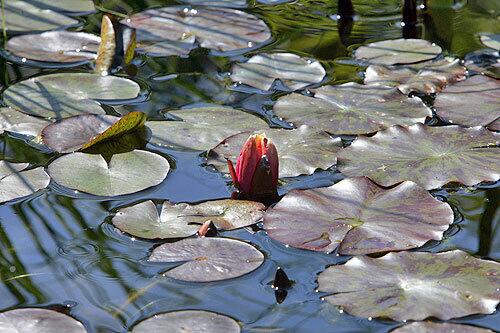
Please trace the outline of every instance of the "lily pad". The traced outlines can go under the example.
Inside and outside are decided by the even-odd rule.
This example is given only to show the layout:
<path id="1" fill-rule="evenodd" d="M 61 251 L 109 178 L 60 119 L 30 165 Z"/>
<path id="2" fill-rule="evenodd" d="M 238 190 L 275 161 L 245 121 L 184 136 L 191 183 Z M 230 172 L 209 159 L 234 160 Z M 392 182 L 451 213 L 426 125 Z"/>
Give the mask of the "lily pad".
<path id="1" fill-rule="evenodd" d="M 245 0 L 182 0 L 183 3 L 186 3 L 191 5 L 204 6 L 217 7 L 238 8 L 246 8 L 247 6 L 247 1 Z"/>
<path id="2" fill-rule="evenodd" d="M 495 79 L 481 75 L 475 75 L 466 80 L 453 85 L 448 86 L 443 92 L 438 95 L 434 103 L 434 106 L 439 117 L 446 121 L 467 126 L 486 126 L 496 121 L 500 118 L 500 82 Z"/>
<path id="3" fill-rule="evenodd" d="M 21 1 L 29 3 L 43 9 L 49 9 L 58 12 L 64 13 L 70 15 L 81 15 L 90 13 L 95 11 L 94 4 L 92 0 L 21 0 Z"/>
<path id="4" fill-rule="evenodd" d="M 480 37 L 482 43 L 486 46 L 493 49 L 498 50 L 496 51 L 500 50 L 500 34 L 485 34 Z"/>
<path id="5" fill-rule="evenodd" d="M 294 247 L 330 253 L 338 247 L 340 254 L 353 255 L 412 249 L 421 246 L 431 239 L 438 240 L 442 239 L 443 233 L 453 221 L 453 212 L 449 205 L 434 198 L 424 189 L 409 180 L 391 189 L 385 189 L 364 177 L 345 179 L 330 187 L 307 190 L 291 190 L 272 208 L 268 210 L 264 218 L 264 227 L 271 238 Z"/>
<path id="6" fill-rule="evenodd" d="M 66 187 L 95 195 L 106 196 L 114 196 L 127 194 L 137 192 L 158 185 L 165 179 L 170 168 L 168 161 L 161 156 L 151 152 L 136 150 L 126 153 L 113 155 L 109 163 L 106 162 L 102 156 L 79 153 L 74 153 L 63 156 L 51 163 L 48 168 L 49 175 L 59 184 Z"/>
<path id="7" fill-rule="evenodd" d="M 104 110 L 100 106 L 100 102 L 107 104 L 125 103 L 127 99 L 133 99 L 137 97 L 140 91 L 139 85 L 133 81 L 125 78 L 84 73 L 57 73 L 32 78 L 16 83 L 5 90 L 3 94 L 4 103 L 27 114 L 48 118 L 60 119 L 84 113 L 105 114 Z"/>
<path id="8" fill-rule="evenodd" d="M 130 132 L 145 124 L 146 116 L 143 112 L 131 112 L 121 118 L 109 115 L 98 115 L 88 114 L 71 117 L 60 120 L 44 128 L 41 134 L 43 143 L 53 150 L 58 152 L 65 153 L 72 152 L 88 148 L 104 141 L 109 140 Z"/>
<path id="9" fill-rule="evenodd" d="M 23 171 L 28 165 L 27 163 L 11 163 L 0 160 L 0 203 L 27 196 L 38 191 L 39 190 L 47 187 L 50 182 L 50 177 L 47 175 L 42 167 Z"/>
<path id="10" fill-rule="evenodd" d="M 288 53 L 274 53 L 268 54 L 264 53 L 253 56 L 247 62 L 234 64 L 231 71 L 231 77 L 232 81 L 248 85 L 264 91 L 270 90 L 276 80 L 280 80 L 283 85 L 288 89 L 294 91 L 322 81 L 326 73 L 322 65 L 316 60 L 309 60 L 294 54 Z"/>
<path id="11" fill-rule="evenodd" d="M 0 135 L 5 131 L 24 135 L 37 137 L 46 126 L 52 123 L 50 120 L 35 117 L 27 115 L 12 108 L 8 107 L 2 107 L 0 110 Z"/>
<path id="12" fill-rule="evenodd" d="M 207 282 L 224 280 L 238 277 L 251 272 L 258 268 L 264 262 L 264 256 L 261 252 L 251 245 L 241 241 L 232 239 L 224 238 L 202 237 L 204 238 L 189 238 L 173 243 L 166 243 L 154 249 L 149 259 L 152 262 L 178 262 L 182 264 L 165 272 L 164 276 L 180 280 L 192 282 Z"/>
<path id="13" fill-rule="evenodd" d="M 500 263 L 475 258 L 460 250 L 456 250 L 442 253 L 406 252 L 391 253 L 379 258 L 372 258 L 364 256 L 354 257 L 342 265 L 330 266 L 318 276 L 319 291 L 332 294 L 324 298 L 329 302 L 342 307 L 347 312 L 358 317 L 386 317 L 397 321 L 410 320 L 422 320 L 432 316 L 443 320 L 475 314 L 492 314 L 500 300 L 500 295 L 497 290 L 500 283 L 499 273 Z"/>
<path id="14" fill-rule="evenodd" d="M 269 128 L 267 123 L 260 118 L 249 113 L 226 107 L 202 107 L 197 108 L 177 110 L 168 112 L 168 115 L 182 119 L 182 121 L 150 121 L 146 122 L 146 126 L 152 131 L 150 143 L 176 148 L 205 151 L 214 147 L 227 137 L 244 131 L 255 130 L 263 128 Z"/>
<path id="15" fill-rule="evenodd" d="M 133 15 L 121 22 L 137 30 L 138 51 L 142 50 L 144 46 L 150 49 L 148 53 L 165 56 L 170 55 L 184 55 L 191 49 L 196 47 L 194 43 L 198 42 L 200 47 L 211 49 L 217 54 L 233 51 L 239 51 L 244 52 L 261 46 L 271 38 L 270 30 L 262 20 L 250 14 L 235 9 L 200 7 L 196 9 L 183 6 L 172 6 L 168 7 L 151 9 Z M 171 42 L 177 45 L 173 47 L 168 47 Z M 158 48 L 153 46 L 159 44 Z"/>
<path id="16" fill-rule="evenodd" d="M 421 322 L 415 322 L 400 327 L 390 332 L 393 333 L 449 333 L 451 332 L 456 333 L 493 333 L 493 331 L 488 329 L 473 326 L 469 325 L 450 323 Z"/>
<path id="17" fill-rule="evenodd" d="M 497 181 L 500 177 L 500 158 L 498 146 L 500 135 L 480 127 L 472 128 L 464 128 L 457 126 L 432 127 L 420 124 L 416 124 L 408 127 L 400 126 L 394 126 L 371 137 L 359 137 L 348 147 L 340 151 L 337 155 L 337 165 L 340 171 L 347 177 L 366 176 L 382 186 L 390 186 L 405 180 L 411 180 L 428 190 L 438 188 L 450 182 L 456 182 L 471 186 L 484 181 Z"/>
<path id="18" fill-rule="evenodd" d="M 336 152 L 340 150 L 342 146 L 340 140 L 333 139 L 330 135 L 322 131 L 313 130 L 306 126 L 302 126 L 297 129 L 290 130 L 282 129 L 267 129 L 263 131 L 253 133 L 249 132 L 245 132 L 230 136 L 210 151 L 207 164 L 214 165 L 219 171 L 227 173 L 229 172 L 227 165 L 226 159 L 230 159 L 235 166 L 240 151 L 248 137 L 252 134 L 261 133 L 265 133 L 267 138 L 271 140 L 277 149 L 279 157 L 279 173 L 280 177 L 293 177 L 304 174 L 311 174 L 317 169 L 326 169 L 335 164 L 336 158 Z"/>
<path id="19" fill-rule="evenodd" d="M 113 224 L 122 231 L 138 237 L 150 239 L 161 238 L 175 238 L 188 237 L 195 234 L 203 223 L 207 221 L 213 222 L 217 229 L 230 230 L 240 228 L 257 223 L 263 216 L 265 206 L 257 202 L 227 199 L 223 200 L 210 201 L 194 205 L 183 203 L 174 204 L 167 201 L 163 203 L 160 216 L 158 213 L 158 209 L 152 201 L 147 201 L 126 208 L 120 209 L 112 219 Z"/>
<path id="20" fill-rule="evenodd" d="M 0 331 L 4 333 L 51 333 L 55 332 L 76 333 L 85 333 L 87 332 L 83 325 L 83 324 L 69 316 L 55 311 L 38 308 L 20 308 L 0 313 Z"/>
<path id="21" fill-rule="evenodd" d="M 362 46 L 355 50 L 354 55 L 356 59 L 366 61 L 373 64 L 389 65 L 400 64 L 409 64 L 432 59 L 436 57 L 441 53 L 442 48 L 428 41 L 420 39 L 394 39 L 371 43 L 365 46 Z"/>
<path id="22" fill-rule="evenodd" d="M 143 333 L 160 332 L 160 331 L 172 333 L 201 332 L 199 333 L 239 333 L 241 329 L 238 323 L 232 318 L 212 312 L 199 310 L 182 310 L 155 315 L 141 322 L 132 328 L 132 333 Z"/>
<path id="23" fill-rule="evenodd" d="M 432 111 L 417 97 L 408 97 L 400 93 L 396 88 L 377 85 L 363 85 L 354 82 L 333 86 L 324 86 L 313 91 L 315 94 L 314 98 L 298 94 L 287 95 L 279 99 L 274 106 L 273 110 L 276 115 L 295 125 L 305 124 L 313 128 L 335 134 L 363 134 L 375 132 L 395 124 L 408 125 L 425 121 L 426 117 L 432 117 Z"/>

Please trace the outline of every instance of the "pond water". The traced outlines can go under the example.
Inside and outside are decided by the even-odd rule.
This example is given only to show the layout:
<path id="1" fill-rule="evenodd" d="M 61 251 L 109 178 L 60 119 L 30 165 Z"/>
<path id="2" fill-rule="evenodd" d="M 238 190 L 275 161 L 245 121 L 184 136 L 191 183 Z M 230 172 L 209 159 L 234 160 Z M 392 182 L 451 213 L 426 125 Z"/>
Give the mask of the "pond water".
<path id="1" fill-rule="evenodd" d="M 147 262 L 153 247 L 163 242 L 137 239 L 116 230 L 110 222 L 111 215 L 117 208 L 148 200 L 192 203 L 230 197 L 232 190 L 227 178 L 220 173 L 204 166 L 204 157 L 197 152 L 181 151 L 148 144 L 147 149 L 168 158 L 172 168 L 166 181 L 155 187 L 133 194 L 110 198 L 97 197 L 65 188 L 53 182 L 45 189 L 25 198 L 0 204 L 0 311 L 23 307 L 47 307 L 66 312 L 83 323 L 89 332 L 124 332 L 141 320 L 158 313 L 186 309 L 204 309 L 227 315 L 241 323 L 243 332 L 387 332 L 403 324 L 393 321 L 352 316 L 321 300 L 322 294 L 317 292 L 317 275 L 330 265 L 346 262 L 350 257 L 319 253 L 287 247 L 269 238 L 265 232 L 245 228 L 223 233 L 223 236 L 250 242 L 265 254 L 265 263 L 254 272 L 238 278 L 220 282 L 188 283 L 166 278 L 160 274 L 174 265 Z M 253 89 L 228 83 L 227 74 L 232 63 L 261 52 L 286 51 L 319 60 L 328 74 L 320 85 L 362 81 L 363 67 L 352 61 L 350 50 L 357 45 L 377 40 L 402 38 L 402 0 L 354 1 L 355 19 L 347 25 L 335 16 L 338 10 L 336 1 L 297 0 L 291 3 L 268 5 L 257 3 L 244 10 L 263 19 L 272 30 L 272 42 L 245 55 L 215 56 L 205 49 L 195 49 L 186 58 L 136 56 L 133 62 L 139 69 L 134 80 L 142 84 L 143 94 L 136 102 L 114 108 L 120 113 L 136 110 L 145 112 L 150 119 L 162 119 L 162 113 L 187 106 L 199 106 L 214 103 L 247 110 L 276 123 L 270 111 L 275 100 L 286 93 L 279 91 L 262 94 Z M 451 204 L 456 218 L 442 241 L 431 241 L 418 250 L 436 252 L 458 248 L 486 259 L 500 260 L 500 241 L 498 205 L 500 187 L 498 182 L 474 187 L 451 187 L 430 192 Z M 500 32 L 498 0 L 428 0 L 430 8 L 419 16 L 415 37 L 428 40 L 442 46 L 444 54 L 463 59 L 466 54 L 484 48 L 477 35 L 486 32 Z M 58 154 L 36 149 L 19 136 L 4 133 L 0 138 L 0 159 L 46 167 Z M 42 69 L 16 64 L 0 59 L 0 83 L 4 88 L 35 75 L 68 71 L 89 71 L 88 65 L 62 70 Z M 124 14 L 136 13 L 148 8 L 179 4 L 168 0 L 95 0 L 96 8 Z M 293 188 L 307 188 L 331 185 L 344 178 L 334 167 L 326 171 L 317 171 L 314 175 L 295 178 L 280 188 L 282 194 Z M 277 302 L 271 286 L 277 267 L 281 267 L 295 283 L 282 303 Z M 500 315 L 496 312 L 490 315 L 475 315 L 451 321 L 500 330 Z M 81 16 L 83 31 L 99 34 L 102 12 Z"/>

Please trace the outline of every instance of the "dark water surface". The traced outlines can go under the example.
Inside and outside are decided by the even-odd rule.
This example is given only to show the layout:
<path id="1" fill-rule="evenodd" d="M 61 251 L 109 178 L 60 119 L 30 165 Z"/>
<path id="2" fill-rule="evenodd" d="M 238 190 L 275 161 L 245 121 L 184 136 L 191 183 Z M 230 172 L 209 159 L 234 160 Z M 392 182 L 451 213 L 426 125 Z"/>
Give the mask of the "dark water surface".
<path id="1" fill-rule="evenodd" d="M 233 280 L 210 283 L 184 283 L 160 276 L 171 265 L 147 263 L 146 258 L 157 242 L 134 239 L 117 231 L 109 222 L 112 212 L 117 208 L 148 199 L 194 202 L 230 196 L 231 189 L 222 175 L 203 166 L 203 158 L 195 153 L 174 151 L 149 145 L 148 149 L 166 156 L 174 167 L 163 184 L 135 194 L 109 199 L 73 192 L 52 182 L 49 187 L 27 198 L 0 205 L 0 311 L 29 306 L 62 308 L 83 323 L 90 332 L 124 332 L 138 321 L 157 313 L 183 309 L 204 309 L 229 315 L 242 323 L 244 332 L 386 332 L 402 324 L 397 322 L 353 317 L 320 300 L 321 295 L 315 292 L 317 275 L 328 265 L 347 261 L 349 257 L 323 254 L 289 248 L 272 240 L 262 231 L 253 233 L 246 229 L 223 233 L 225 237 L 233 237 L 253 243 L 266 255 L 266 262 L 254 272 Z M 337 1 L 298 0 L 293 3 L 270 6 L 259 4 L 245 10 L 265 19 L 273 33 L 273 42 L 253 53 L 268 51 L 288 51 L 320 60 L 329 74 L 322 84 L 362 81 L 361 68 L 351 63 L 349 51 L 353 46 L 370 41 L 402 37 L 401 0 L 353 1 L 357 15 L 351 23 L 337 20 Z M 137 79 L 150 87 L 148 98 L 143 102 L 116 108 L 117 112 L 140 110 L 159 120 L 165 111 L 185 106 L 207 103 L 223 104 L 252 111 L 272 120 L 269 111 L 275 99 L 284 93 L 262 94 L 226 83 L 231 61 L 245 59 L 240 55 L 232 58 L 211 56 L 207 50 L 197 49 L 187 58 L 172 57 L 158 58 L 137 57 L 134 61 L 139 68 Z M 439 251 L 458 248 L 485 258 L 500 260 L 500 241 L 498 203 L 500 187 L 497 183 L 473 188 L 454 188 L 432 192 L 450 202 L 456 214 L 455 222 L 446 233 L 444 241 L 427 243 L 422 250 Z M 483 48 L 476 35 L 481 32 L 499 32 L 498 18 L 500 5 L 498 0 L 429 1 L 432 7 L 419 17 L 416 36 L 439 44 L 446 54 L 463 58 L 467 53 Z M 56 155 L 34 149 L 20 139 L 5 135 L 0 137 L 0 159 L 46 166 Z M 97 6 L 125 14 L 177 3 L 172 1 L 148 0 L 95 0 Z M 53 72 L 10 64 L 0 60 L 0 84 L 7 86 L 37 74 Z M 281 189 L 327 186 L 341 180 L 342 176 L 333 169 L 292 181 Z M 273 290 L 269 285 L 278 266 L 283 267 L 295 284 L 282 304 L 277 304 Z M 476 315 L 451 321 L 500 330 L 500 314 Z M 99 33 L 101 13 L 85 16 L 84 31 Z M 74 71 L 90 70 L 83 66 Z"/>

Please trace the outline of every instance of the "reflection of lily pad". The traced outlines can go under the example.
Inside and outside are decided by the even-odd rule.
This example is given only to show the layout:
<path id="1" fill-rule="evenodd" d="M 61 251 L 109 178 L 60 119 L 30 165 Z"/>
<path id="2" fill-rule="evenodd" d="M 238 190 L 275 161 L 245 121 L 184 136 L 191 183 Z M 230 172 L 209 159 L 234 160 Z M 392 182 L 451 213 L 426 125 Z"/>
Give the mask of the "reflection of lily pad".
<path id="1" fill-rule="evenodd" d="M 50 120 L 35 117 L 27 115 L 12 108 L 4 107 L 0 109 L 0 134 L 6 131 L 34 137 L 38 136 L 41 132 L 43 128 L 52 123 Z"/>
<path id="2" fill-rule="evenodd" d="M 267 212 L 264 219 L 264 227 L 271 238 L 294 247 L 317 251 L 331 252 L 339 246 L 339 253 L 351 255 L 403 250 L 418 247 L 432 239 L 440 240 L 444 232 L 453 221 L 453 212 L 448 205 L 432 197 L 428 192 L 412 182 L 405 182 L 392 189 L 383 189 L 365 177 L 345 179 L 331 187 L 307 190 L 293 190 L 286 194 L 283 199 Z"/>
<path id="3" fill-rule="evenodd" d="M 500 116 L 500 82 L 495 79 L 480 75 L 475 75 L 466 80 L 453 85 L 448 86 L 443 92 L 438 95 L 434 103 L 434 106 L 439 117 L 446 121 L 467 126 L 486 126 L 496 121 Z"/>
<path id="4" fill-rule="evenodd" d="M 47 187 L 50 181 L 50 177 L 47 175 L 42 167 L 23 171 L 28 165 L 27 163 L 11 163 L 0 160 L 0 203 L 27 196 L 38 191 L 39 190 Z"/>
<path id="5" fill-rule="evenodd" d="M 226 107 L 202 107 L 200 108 L 185 109 L 167 112 L 169 115 L 182 119 L 182 121 L 149 121 L 145 124 L 151 129 L 151 143 L 176 148 L 204 151 L 214 147 L 227 137 L 244 131 L 255 130 L 268 127 L 267 123 L 258 117 L 245 112 Z"/>
<path id="6" fill-rule="evenodd" d="M 76 333 L 83 333 L 87 332 L 84 327 L 83 324 L 69 316 L 55 311 L 38 308 L 20 308 L 0 313 L 0 332 L 11 333 L 51 333 L 55 332 Z"/>
<path id="7" fill-rule="evenodd" d="M 173 6 L 169 7 L 150 9 L 133 15 L 121 22 L 137 29 L 138 50 L 140 51 L 145 46 L 150 49 L 148 53 L 155 55 L 186 55 L 190 49 L 189 45 L 194 48 L 195 39 L 201 47 L 210 49 L 217 52 L 244 51 L 254 48 L 269 40 L 271 36 L 269 28 L 263 21 L 252 15 L 235 9 L 200 7 L 196 9 L 183 6 Z M 170 43 L 175 43 L 174 47 L 169 47 Z M 156 48 L 155 44 L 160 44 Z"/>
<path id="8" fill-rule="evenodd" d="M 3 98 L 8 105 L 25 113 L 42 117 L 59 119 L 83 113 L 90 113 L 103 114 L 104 110 L 99 105 L 97 100 L 106 104 L 121 103 L 125 100 L 137 98 L 140 90 L 139 85 L 133 81 L 125 78 L 84 73 L 57 73 L 32 78 L 16 83 L 4 91 Z"/>
<path id="9" fill-rule="evenodd" d="M 480 35 L 481 42 L 486 46 L 493 49 L 498 50 L 496 51 L 500 50 L 500 34 L 486 34 L 481 36 Z"/>
<path id="10" fill-rule="evenodd" d="M 297 90 L 322 81 L 326 73 L 321 64 L 316 60 L 308 60 L 294 54 L 288 53 L 274 53 L 270 54 L 260 54 L 254 56 L 244 63 L 237 63 L 232 67 L 231 76 L 232 81 L 245 84 L 265 91 L 271 89 L 275 80 L 279 80 L 290 90 Z"/>
<path id="11" fill-rule="evenodd" d="M 218 229 L 229 230 L 240 228 L 257 223 L 262 218 L 263 214 L 264 206 L 256 201 L 229 200 L 222 200 L 210 201 L 194 205 L 183 203 L 174 204 L 167 201 L 163 203 L 161 214 L 158 216 L 158 211 L 154 203 L 150 201 L 143 202 L 133 206 L 120 209 L 112 220 L 113 223 L 117 228 L 134 236 L 151 239 L 160 238 L 175 238 L 188 237 L 195 234 L 203 223 L 211 220 Z"/>
<path id="12" fill-rule="evenodd" d="M 484 181 L 497 181 L 500 176 L 500 157 L 497 145 L 500 135 L 489 131 L 483 128 L 464 128 L 456 126 L 432 127 L 420 124 L 416 124 L 408 127 L 394 126 L 371 137 L 359 137 L 348 147 L 343 149 L 337 154 L 339 170 L 348 177 L 361 176 L 366 176 L 382 186 L 389 186 L 405 180 L 411 180 L 427 189 L 435 189 L 451 182 L 456 182 L 471 186 Z"/>
<path id="13" fill-rule="evenodd" d="M 460 250 L 441 253 L 409 252 L 390 253 L 380 258 L 373 258 L 362 256 L 352 258 L 347 263 L 329 267 L 318 276 L 319 291 L 331 294 L 325 298 L 330 303 L 340 306 L 347 312 L 353 315 L 363 317 L 387 317 L 398 321 L 407 320 L 422 320 L 431 316 L 444 320 L 479 313 L 488 314 L 493 313 L 500 299 L 497 289 L 500 283 L 499 273 L 500 263 L 475 258 Z"/>
<path id="14" fill-rule="evenodd" d="M 362 85 L 355 83 L 347 83 L 342 85 L 332 86 L 325 86 L 314 90 L 315 98 L 297 94 L 288 95 L 279 99 L 274 106 L 273 110 L 277 116 L 296 125 L 306 124 L 313 128 L 323 130 L 333 134 L 362 134 L 374 132 L 396 124 L 407 125 L 425 121 L 426 117 L 432 116 L 432 111 L 417 97 L 408 97 L 402 94 L 395 88 L 376 85 Z"/>
<path id="15" fill-rule="evenodd" d="M 203 282 L 218 281 L 238 277 L 253 271 L 259 267 L 264 261 L 264 255 L 253 246 L 241 241 L 225 238 L 189 238 L 173 243 L 166 243 L 154 249 L 148 261 L 159 262 L 181 263 L 180 265 L 167 271 L 164 276 L 176 279 L 193 282 Z"/>
<path id="16" fill-rule="evenodd" d="M 413 323 L 406 325 L 400 327 L 396 329 L 391 331 L 391 333 L 451 333 L 494 333 L 491 330 L 474 326 L 461 324 L 449 323 L 422 322 L 413 322 Z"/>
<path id="17" fill-rule="evenodd" d="M 414 63 L 435 58 L 441 53 L 442 48 L 428 41 L 420 39 L 395 39 L 371 43 L 365 46 L 359 47 L 354 53 L 355 59 L 363 60 L 374 64 L 389 65 Z"/>
<path id="18" fill-rule="evenodd" d="M 239 333 L 241 330 L 239 324 L 233 319 L 229 317 L 212 312 L 197 310 L 183 310 L 155 315 L 141 322 L 132 328 L 132 333 L 149 333 L 156 332 L 181 333 L 193 332 L 206 333 Z"/>
<path id="19" fill-rule="evenodd" d="M 108 164 L 102 156 L 79 153 L 74 153 L 60 157 L 49 165 L 48 169 L 50 176 L 59 184 L 74 189 L 96 195 L 107 196 L 114 196 L 127 194 L 137 192 L 159 184 L 165 179 L 170 168 L 167 160 L 161 156 L 147 151 L 136 150 L 126 153 L 113 155 L 113 156 Z"/>
<path id="20" fill-rule="evenodd" d="M 279 173 L 280 177 L 294 177 L 303 174 L 311 174 L 317 169 L 326 169 L 335 164 L 336 158 L 336 152 L 341 149 L 341 144 L 340 140 L 335 140 L 325 132 L 312 130 L 306 126 L 302 126 L 297 129 L 292 130 L 280 129 L 267 129 L 264 131 L 257 131 L 257 133 L 265 133 L 267 137 L 273 142 L 277 149 L 279 156 Z M 229 158 L 235 164 L 238 157 L 239 153 L 245 142 L 252 133 L 248 132 L 245 132 L 229 137 L 211 150 L 207 163 L 213 165 L 221 172 L 229 172 L 227 165 L 226 158 Z"/>

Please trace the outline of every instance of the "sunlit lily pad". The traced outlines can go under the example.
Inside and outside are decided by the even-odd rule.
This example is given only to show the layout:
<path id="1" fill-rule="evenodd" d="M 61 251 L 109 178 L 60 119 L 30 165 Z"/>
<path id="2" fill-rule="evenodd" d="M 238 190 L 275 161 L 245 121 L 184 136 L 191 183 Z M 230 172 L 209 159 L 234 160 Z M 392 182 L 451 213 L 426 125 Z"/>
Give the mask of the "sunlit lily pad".
<path id="1" fill-rule="evenodd" d="M 319 291 L 329 293 L 325 299 L 332 304 L 340 306 L 347 312 L 353 315 L 363 317 L 386 317 L 397 321 L 410 320 L 422 320 L 431 316 L 443 320 L 475 314 L 492 314 L 500 300 L 500 295 L 497 289 L 500 283 L 499 273 L 500 263 L 477 259 L 460 250 L 441 253 L 407 252 L 390 253 L 380 258 L 360 256 L 352 258 L 346 264 L 330 266 L 318 276 Z"/>
<path id="2" fill-rule="evenodd" d="M 498 50 L 496 51 L 500 50 L 500 34 L 485 34 L 480 37 L 482 43 L 486 46 L 493 49 Z"/>
<path id="3" fill-rule="evenodd" d="M 140 91 L 139 85 L 133 81 L 125 78 L 84 73 L 57 73 L 32 78 L 16 83 L 4 91 L 3 98 L 8 105 L 25 113 L 46 118 L 60 119 L 84 113 L 104 114 L 104 110 L 100 106 L 99 102 L 110 104 L 123 103 L 127 100 L 136 98 Z"/>
<path id="4" fill-rule="evenodd" d="M 246 8 L 247 6 L 247 1 L 245 0 L 182 0 L 183 3 L 200 6 L 222 7 L 233 8 Z"/>
<path id="5" fill-rule="evenodd" d="M 171 278 L 193 282 L 205 282 L 225 280 L 238 277 L 253 271 L 259 267 L 264 261 L 264 256 L 261 252 L 251 245 L 241 241 L 225 238 L 219 238 L 206 237 L 202 238 L 189 238 L 173 243 L 166 243 L 154 249 L 148 261 L 157 262 L 161 262 L 180 263 L 180 265 L 165 272 L 164 275 Z"/>
<path id="6" fill-rule="evenodd" d="M 168 112 L 168 115 L 182 119 L 182 121 L 147 121 L 145 125 L 151 129 L 151 143 L 175 148 L 204 151 L 214 147 L 227 137 L 244 131 L 255 130 L 268 127 L 267 123 L 260 118 L 249 113 L 226 107 L 203 107 L 197 108 L 177 110 Z"/>
<path id="7" fill-rule="evenodd" d="M 57 183 L 66 187 L 95 195 L 106 196 L 114 196 L 127 194 L 137 192 L 156 185 L 160 184 L 166 177 L 170 167 L 168 161 L 161 156 L 151 152 L 136 150 L 126 153 L 113 155 L 108 164 L 102 156 L 80 153 L 79 152 L 66 155 L 59 158 L 50 164 L 48 168 L 49 174 Z"/>
<path id="8" fill-rule="evenodd" d="M 405 180 L 412 180 L 428 190 L 438 188 L 450 182 L 456 182 L 471 186 L 484 181 L 497 181 L 500 177 L 500 158 L 498 146 L 500 135 L 480 127 L 472 128 L 464 128 L 457 126 L 432 127 L 420 124 L 416 124 L 408 127 L 400 126 L 394 126 L 371 137 L 359 137 L 348 147 L 340 151 L 337 155 L 338 160 L 337 165 L 340 171 L 348 177 L 361 176 L 366 176 L 382 186 L 389 186 Z"/>
<path id="9" fill-rule="evenodd" d="M 155 332 L 184 333 L 190 332 L 209 333 L 239 333 L 241 329 L 238 323 L 232 318 L 212 312 L 199 310 L 182 310 L 155 315 L 141 322 L 132 328 L 132 333 L 150 333 Z"/>
<path id="10" fill-rule="evenodd" d="M 365 46 L 362 46 L 355 50 L 354 55 L 356 59 L 366 61 L 373 64 L 389 65 L 400 64 L 407 64 L 414 63 L 435 58 L 441 53 L 442 48 L 428 41 L 420 39 L 394 39 L 371 43 Z"/>
<path id="11" fill-rule="evenodd" d="M 426 117 L 432 117 L 432 111 L 417 97 L 408 97 L 400 93 L 396 88 L 376 85 L 363 85 L 354 82 L 333 86 L 324 86 L 313 91 L 316 96 L 310 97 L 299 94 L 291 94 L 278 99 L 273 109 L 276 115 L 297 126 L 304 124 L 316 129 L 326 131 L 333 134 L 363 134 L 375 132 L 395 124 L 408 125 L 425 121 Z"/>
<path id="12" fill-rule="evenodd" d="M 228 200 L 222 200 L 210 201 L 194 205 L 183 203 L 174 204 L 167 201 L 163 203 L 160 214 L 158 214 L 158 209 L 152 201 L 147 201 L 128 207 L 119 210 L 112 220 L 113 224 L 122 231 L 138 237 L 151 239 L 160 238 L 175 238 L 188 237 L 195 234 L 203 223 L 207 221 L 213 222 L 217 229 L 230 230 L 240 228 L 257 223 L 263 217 L 264 205 L 256 202 L 239 200 Z"/>
<path id="13" fill-rule="evenodd" d="M 42 167 L 23 171 L 28 165 L 27 163 L 11 163 L 1 160 L 0 161 L 0 203 L 27 196 L 38 191 L 39 190 L 47 187 L 50 181 L 50 177 L 47 175 Z"/>
<path id="14" fill-rule="evenodd" d="M 12 108 L 8 107 L 0 108 L 0 135 L 5 131 L 35 137 L 39 135 L 43 129 L 48 125 L 52 123 L 51 121 L 46 119 L 34 117 L 18 111 Z"/>
<path id="15" fill-rule="evenodd" d="M 438 95 L 434 103 L 434 106 L 439 117 L 446 121 L 467 126 L 486 126 L 494 122 L 500 118 L 500 81 L 483 75 L 475 75 L 466 80 L 453 85 L 448 86 L 443 92 Z"/>
<path id="16" fill-rule="evenodd" d="M 322 81 L 326 73 L 322 65 L 316 60 L 309 60 L 294 54 L 288 53 L 277 53 L 255 55 L 246 62 L 233 65 L 231 72 L 231 78 L 233 82 L 242 83 L 265 91 L 270 90 L 276 80 L 280 80 L 285 87 L 293 91 L 318 83 Z"/>
<path id="17" fill-rule="evenodd" d="M 280 177 L 294 177 L 303 174 L 311 174 L 317 169 L 326 169 L 335 164 L 336 158 L 336 152 L 341 149 L 342 145 L 340 140 L 335 140 L 325 132 L 313 130 L 306 126 L 302 126 L 297 129 L 292 130 L 280 129 L 267 129 L 263 131 L 258 131 L 255 133 L 265 133 L 267 138 L 273 142 L 277 149 L 279 156 L 279 173 Z M 252 132 L 244 132 L 227 138 L 210 151 L 207 164 L 214 165 L 219 171 L 229 173 L 227 165 L 226 158 L 230 159 L 235 166 L 241 148 Z"/>
<path id="18" fill-rule="evenodd" d="M 452 323 L 421 322 L 413 322 L 413 323 L 406 325 L 400 327 L 396 329 L 391 331 L 391 333 L 493 333 L 493 331 L 488 329 L 468 325 Z"/>
<path id="19" fill-rule="evenodd" d="M 92 0 L 21 0 L 34 5 L 40 8 L 45 9 L 49 9 L 58 12 L 64 13 L 69 15 L 84 14 L 89 13 L 95 11 L 94 4 Z"/>
<path id="20" fill-rule="evenodd" d="M 331 187 L 307 190 L 291 190 L 272 208 L 267 211 L 264 220 L 264 227 L 271 238 L 294 247 L 330 253 L 339 247 L 339 253 L 351 255 L 403 250 L 419 247 L 431 239 L 440 240 L 444 232 L 453 221 L 453 212 L 449 205 L 434 198 L 424 189 L 412 182 L 407 181 L 391 189 L 384 189 L 364 177 L 345 179 Z"/>
<path id="21" fill-rule="evenodd" d="M 55 332 L 76 333 L 85 333 L 87 332 L 83 325 L 83 324 L 69 316 L 55 311 L 38 308 L 20 308 L 0 313 L 0 332 L 5 333 L 51 333 Z"/>
<path id="22" fill-rule="evenodd" d="M 194 49 L 196 40 L 200 47 L 211 49 L 217 53 L 222 53 L 232 51 L 245 51 L 258 47 L 271 38 L 270 30 L 263 21 L 252 15 L 238 10 L 218 7 L 214 8 L 204 7 L 192 8 L 184 6 L 173 6 L 169 7 L 150 9 L 133 15 L 121 22 L 137 29 L 138 51 L 144 47 L 149 48 L 149 54 L 156 55 L 184 55 L 190 50 L 189 45 Z M 169 47 L 170 43 L 175 43 L 174 47 Z M 153 47 L 158 43 L 159 47 Z"/>

